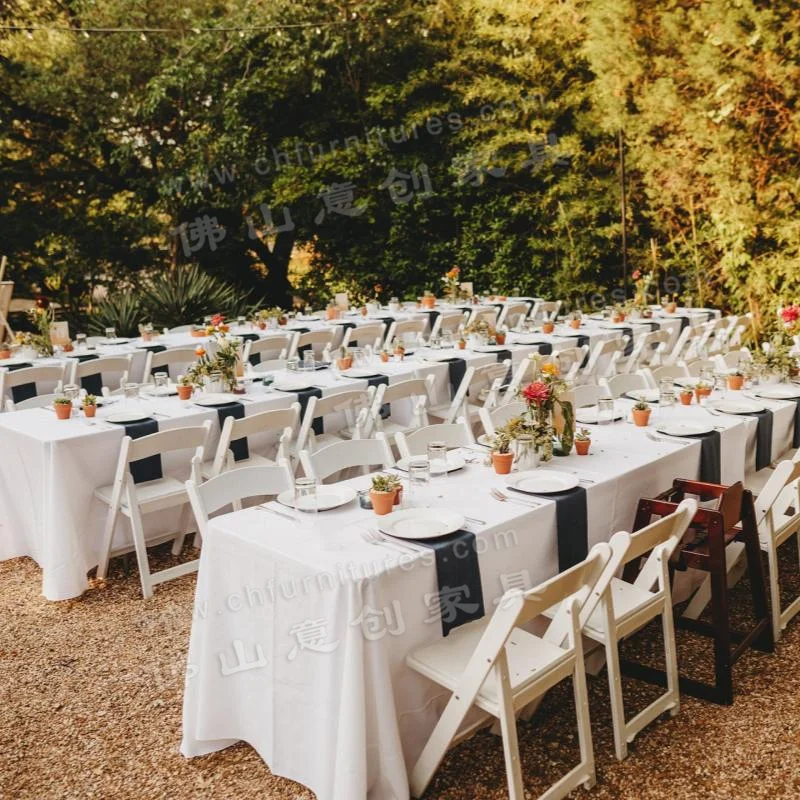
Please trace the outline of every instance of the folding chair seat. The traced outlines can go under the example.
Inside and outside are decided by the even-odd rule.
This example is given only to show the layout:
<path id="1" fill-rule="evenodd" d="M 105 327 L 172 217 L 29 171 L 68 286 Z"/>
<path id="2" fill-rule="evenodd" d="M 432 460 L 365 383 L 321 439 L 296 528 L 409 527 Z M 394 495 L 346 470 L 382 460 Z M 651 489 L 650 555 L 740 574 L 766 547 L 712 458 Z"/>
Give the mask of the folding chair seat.
<path id="1" fill-rule="evenodd" d="M 409 458 L 427 453 L 428 444 L 439 441 L 444 443 L 448 449 L 452 449 L 471 446 L 475 441 L 470 427 L 462 417 L 456 423 L 448 423 L 436 424 L 420 428 L 406 435 L 401 432 L 396 433 L 395 441 L 401 458 Z"/>

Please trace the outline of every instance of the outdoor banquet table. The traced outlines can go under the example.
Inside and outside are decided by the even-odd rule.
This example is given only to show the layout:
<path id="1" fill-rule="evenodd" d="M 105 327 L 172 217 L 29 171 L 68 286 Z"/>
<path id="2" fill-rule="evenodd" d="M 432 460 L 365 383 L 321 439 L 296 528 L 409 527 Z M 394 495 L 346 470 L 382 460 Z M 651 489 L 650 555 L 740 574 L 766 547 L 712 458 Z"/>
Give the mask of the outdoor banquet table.
<path id="1" fill-rule="evenodd" d="M 79 596 L 88 586 L 87 572 L 97 565 L 107 507 L 93 496 L 94 489 L 112 483 L 125 428 L 103 423 L 105 416 L 120 407 L 116 404 L 99 409 L 96 424 L 77 413 L 71 420 L 59 421 L 51 409 L 39 408 L 0 414 L 0 560 L 30 555 L 42 568 L 42 592 L 48 600 L 61 600 Z M 212 422 L 206 458 L 211 458 L 218 441 L 220 429 L 216 410 L 171 398 L 146 397 L 140 403 L 156 414 L 160 430 Z M 375 372 L 386 374 L 391 382 L 430 374 L 434 376 L 433 404 L 450 400 L 450 387 L 447 364 L 428 362 L 421 358 L 429 351 L 419 350 L 419 357 L 382 363 L 375 357 Z M 243 400 L 246 415 L 290 406 L 297 399 L 295 394 L 268 390 L 254 382 Z M 337 379 L 332 370 L 318 370 L 308 380 L 328 394 L 366 386 L 366 380 Z M 175 530 L 176 520 L 167 514 L 144 518 L 148 536 Z M 186 475 L 186 454 L 171 454 L 164 457 L 164 475 Z M 452 357 L 464 357 L 469 366 L 495 363 L 497 354 L 452 350 Z M 536 351 L 536 346 L 507 345 L 514 363 Z M 119 521 L 115 535 L 114 549 L 130 542 L 130 535 L 124 520 Z M 326 430 L 333 432 L 345 422 L 343 413 L 325 419 Z M 403 415 L 403 403 L 393 404 L 393 414 Z M 263 444 L 256 440 L 256 450 Z"/>
<path id="2" fill-rule="evenodd" d="M 439 618 L 430 608 L 437 591 L 437 573 L 432 555 L 403 555 L 388 546 L 367 544 L 361 534 L 377 525 L 377 517 L 354 504 L 318 514 L 313 522 L 293 522 L 259 509 L 247 509 L 213 518 L 201 555 L 186 680 L 182 750 L 185 756 L 205 755 L 242 739 L 252 745 L 275 774 L 296 780 L 312 789 L 320 800 L 368 797 L 374 800 L 408 797 L 407 771 L 421 751 L 449 695 L 405 666 L 406 655 L 443 635 Z M 530 587 L 559 571 L 555 504 L 541 497 L 537 509 L 492 499 L 490 488 L 505 488 L 504 478 L 479 461 L 442 479 L 435 504 L 484 522 L 464 526 L 475 533 L 484 609 L 489 615 L 507 586 Z M 695 440 L 652 441 L 642 429 L 621 421 L 592 429 L 592 455 L 557 458 L 540 468 L 577 472 L 586 491 L 588 547 L 632 525 L 637 500 L 668 488 L 675 477 L 698 477 L 701 445 Z M 715 416 L 720 433 L 723 483 L 743 479 L 750 420 Z M 708 421 L 708 412 L 701 407 L 675 408 L 683 420 Z M 368 488 L 367 476 L 346 481 L 356 489 Z"/>

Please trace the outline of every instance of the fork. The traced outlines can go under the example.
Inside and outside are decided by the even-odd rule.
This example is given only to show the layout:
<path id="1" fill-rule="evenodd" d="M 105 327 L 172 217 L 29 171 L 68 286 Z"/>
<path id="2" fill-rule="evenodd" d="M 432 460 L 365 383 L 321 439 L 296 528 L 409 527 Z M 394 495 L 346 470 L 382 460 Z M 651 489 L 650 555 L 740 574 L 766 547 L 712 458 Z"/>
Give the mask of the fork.
<path id="1" fill-rule="evenodd" d="M 501 502 L 512 502 L 531 508 L 537 508 L 541 506 L 541 503 L 533 501 L 524 500 L 520 498 L 510 497 L 498 489 L 493 488 L 489 490 L 491 496 Z"/>
<path id="2" fill-rule="evenodd" d="M 681 439 L 677 437 L 663 438 L 665 437 L 658 437 L 654 435 L 648 431 L 645 432 L 646 437 L 653 441 L 658 442 L 678 444 L 689 444 L 690 442 L 685 439 Z"/>
<path id="3" fill-rule="evenodd" d="M 404 547 L 399 543 L 386 540 L 380 537 L 375 530 L 370 529 L 361 532 L 361 536 L 363 540 L 370 544 L 378 546 L 385 546 L 402 554 L 415 553 L 418 551 Z"/>

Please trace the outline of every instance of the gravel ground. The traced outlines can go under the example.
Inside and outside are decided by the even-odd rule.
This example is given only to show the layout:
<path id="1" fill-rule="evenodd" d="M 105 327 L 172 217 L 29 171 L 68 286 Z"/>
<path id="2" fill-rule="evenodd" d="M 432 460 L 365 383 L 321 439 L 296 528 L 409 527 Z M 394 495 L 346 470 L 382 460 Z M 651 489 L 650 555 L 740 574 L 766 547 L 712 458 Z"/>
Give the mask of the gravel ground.
<path id="1" fill-rule="evenodd" d="M 40 596 L 41 571 L 29 558 L 0 563 L 0 603 L 5 610 L 0 621 L 0 798 L 155 798 L 308 799 L 314 795 L 300 785 L 273 776 L 251 748 L 241 744 L 202 758 L 186 760 L 179 753 L 183 672 L 191 621 L 194 575 L 158 587 L 152 601 L 142 602 L 136 571 L 129 558 L 115 560 L 108 583 L 96 585 L 79 600 L 50 604 Z M 729 708 L 684 698 L 679 716 L 658 721 L 639 735 L 623 764 L 614 759 L 605 670 L 589 681 L 598 784 L 590 793 L 580 789 L 574 796 L 607 799 L 703 798 L 725 800 L 800 798 L 800 618 L 792 623 L 773 656 L 749 651 L 735 667 L 736 702 Z M 576 762 L 578 750 L 569 682 L 552 690 L 531 722 L 518 725 L 527 793 L 534 798 Z M 507 795 L 500 739 L 483 732 L 455 749 L 443 763 L 425 797 L 447 800 L 504 799 Z M 708 641 L 686 632 L 678 632 L 681 669 L 697 677 L 709 673 Z M 625 645 L 627 655 L 656 663 L 662 648 L 657 630 L 650 628 Z M 651 687 L 625 680 L 625 697 L 629 716 L 654 695 Z M 787 597 L 800 591 L 795 547 L 793 565 L 784 553 Z M 743 586 L 735 591 L 734 614 L 745 618 Z M 157 548 L 154 561 L 165 567 L 172 561 L 165 548 Z"/>

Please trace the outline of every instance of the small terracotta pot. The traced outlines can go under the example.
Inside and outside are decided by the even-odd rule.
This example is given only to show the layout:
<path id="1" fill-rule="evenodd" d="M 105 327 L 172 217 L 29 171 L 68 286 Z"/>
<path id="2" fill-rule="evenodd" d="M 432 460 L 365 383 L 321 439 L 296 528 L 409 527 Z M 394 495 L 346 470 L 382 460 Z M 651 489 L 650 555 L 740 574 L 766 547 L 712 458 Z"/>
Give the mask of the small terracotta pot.
<path id="1" fill-rule="evenodd" d="M 284 326 L 287 324 L 288 320 L 285 316 L 278 318 L 278 323 L 280 326 Z"/>
<path id="2" fill-rule="evenodd" d="M 693 397 L 693 392 L 689 391 L 690 392 L 681 392 L 679 396 L 682 404 L 687 406 L 691 405 Z"/>
<path id="3" fill-rule="evenodd" d="M 501 475 L 510 474 L 514 457 L 514 453 L 508 452 L 510 453 L 492 453 L 491 456 L 493 466 L 496 473 Z"/>
<path id="4" fill-rule="evenodd" d="M 651 413 L 651 409 L 645 410 L 639 410 L 633 409 L 632 413 L 633 419 L 635 425 L 641 427 L 646 427 L 649 423 Z"/>
<path id="5" fill-rule="evenodd" d="M 183 385 L 178 385 L 177 390 L 179 399 L 185 401 L 190 399 L 192 395 L 194 387 L 190 385 L 187 386 Z"/>
<path id="6" fill-rule="evenodd" d="M 677 310 L 677 303 L 674 302 L 670 302 L 665 305 L 665 311 L 670 314 L 674 314 Z"/>
<path id="7" fill-rule="evenodd" d="M 257 324 L 257 327 L 261 330 L 265 330 L 267 326 L 267 322 L 263 320 L 259 320 L 256 324 Z"/>
<path id="8" fill-rule="evenodd" d="M 346 370 L 352 367 L 353 360 L 352 356 L 348 356 L 350 357 L 337 358 L 337 367 L 341 370 Z"/>
<path id="9" fill-rule="evenodd" d="M 542 325 L 542 330 L 544 334 L 549 334 L 553 333 L 555 326 L 554 322 L 544 322 Z"/>
<path id="10" fill-rule="evenodd" d="M 405 350 L 404 349 L 396 348 L 394 351 L 394 355 L 398 357 L 398 358 L 402 360 L 404 356 L 405 352 Z"/>
<path id="11" fill-rule="evenodd" d="M 334 320 L 338 318 L 339 314 L 338 310 L 335 308 L 328 308 L 326 311 L 326 320 Z"/>
<path id="12" fill-rule="evenodd" d="M 495 298 L 500 302 L 504 302 L 508 299 L 506 295 L 500 295 Z"/>
<path id="13" fill-rule="evenodd" d="M 497 345 L 504 345 L 506 341 L 506 334 L 498 332 L 495 335 L 495 340 Z"/>
<path id="14" fill-rule="evenodd" d="M 63 352 L 72 352 L 74 351 L 74 347 L 71 341 L 67 341 L 63 346 Z"/>
<path id="15" fill-rule="evenodd" d="M 423 308 L 429 309 L 433 309 L 435 307 L 436 299 L 435 297 L 429 297 L 423 296 L 421 300 L 421 304 Z"/>
<path id="16" fill-rule="evenodd" d="M 389 361 L 390 356 L 387 352 L 383 352 L 380 354 L 380 358 L 383 363 L 385 363 Z"/>
<path id="17" fill-rule="evenodd" d="M 69 403 L 58 403 L 54 404 L 54 407 L 56 415 L 59 420 L 63 420 L 71 418 L 72 406 L 72 402 Z"/>
<path id="18" fill-rule="evenodd" d="M 466 347 L 466 341 L 461 340 L 457 342 L 457 348 L 463 351 Z"/>
<path id="19" fill-rule="evenodd" d="M 0 360 L 10 359 L 11 355 L 11 351 L 9 350 L 0 350 Z"/>
<path id="20" fill-rule="evenodd" d="M 591 444 L 591 440 L 589 439 L 582 440 L 576 439 L 574 443 L 577 454 L 583 456 L 588 455 Z"/>
<path id="21" fill-rule="evenodd" d="M 702 397 L 708 397 L 711 393 L 711 389 L 695 389 L 695 395 L 698 403 L 700 403 Z"/>
<path id="22" fill-rule="evenodd" d="M 194 330 L 191 332 L 191 336 L 197 338 L 201 338 L 206 336 L 206 332 L 204 327 L 201 329 Z"/>
<path id="23" fill-rule="evenodd" d="M 96 413 L 97 407 L 96 405 L 83 405 L 83 409 L 84 413 L 87 418 L 91 418 L 95 417 Z"/>
<path id="24" fill-rule="evenodd" d="M 396 491 L 382 492 L 370 490 L 369 495 L 375 515 L 385 515 L 392 512 L 396 494 Z"/>
<path id="25" fill-rule="evenodd" d="M 574 329 L 579 329 L 581 326 L 581 320 L 579 319 L 574 319 L 570 320 L 570 326 Z"/>
<path id="26" fill-rule="evenodd" d="M 727 377 L 727 384 L 729 389 L 736 391 L 743 389 L 744 380 L 744 376 L 740 375 L 731 375 Z"/>
<path id="27" fill-rule="evenodd" d="M 366 306 L 362 306 L 360 310 L 360 314 L 365 317 L 368 315 L 368 310 Z"/>
<path id="28" fill-rule="evenodd" d="M 624 322 L 626 316 L 622 315 L 614 315 L 612 318 L 612 322 L 616 324 Z"/>
<path id="29" fill-rule="evenodd" d="M 396 506 L 400 505 L 402 501 L 403 491 L 403 486 L 396 488 L 395 491 L 393 505 Z"/>

